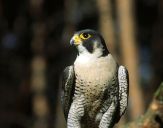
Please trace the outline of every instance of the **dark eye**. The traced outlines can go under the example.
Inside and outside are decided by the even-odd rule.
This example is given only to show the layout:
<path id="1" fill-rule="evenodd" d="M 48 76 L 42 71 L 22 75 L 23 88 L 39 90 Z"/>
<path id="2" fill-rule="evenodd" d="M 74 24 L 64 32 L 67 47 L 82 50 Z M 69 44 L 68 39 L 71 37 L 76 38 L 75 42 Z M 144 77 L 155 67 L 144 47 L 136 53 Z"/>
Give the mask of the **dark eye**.
<path id="1" fill-rule="evenodd" d="M 80 33 L 80 38 L 85 40 L 86 39 L 90 38 L 92 36 L 88 33 L 82 33 L 81 35 Z"/>
<path id="2" fill-rule="evenodd" d="M 88 38 L 89 34 L 88 36 L 88 33 L 83 33 L 83 37 L 86 38 Z"/>

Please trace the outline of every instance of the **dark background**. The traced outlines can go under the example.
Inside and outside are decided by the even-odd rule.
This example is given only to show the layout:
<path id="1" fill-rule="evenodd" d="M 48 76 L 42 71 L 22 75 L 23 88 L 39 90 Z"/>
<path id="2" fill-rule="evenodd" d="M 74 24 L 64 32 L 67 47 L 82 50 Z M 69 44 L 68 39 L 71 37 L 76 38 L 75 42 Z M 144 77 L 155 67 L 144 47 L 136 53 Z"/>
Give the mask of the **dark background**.
<path id="1" fill-rule="evenodd" d="M 69 0 L 0 0 L 0 128 L 23 128 L 34 127 L 35 122 L 42 116 L 38 116 L 33 108 L 35 100 L 33 100 L 36 95 L 46 97 L 45 100 L 48 107 L 46 118 L 41 120 L 45 121 L 48 125 L 44 127 L 55 127 L 56 113 L 57 100 L 58 98 L 59 77 L 64 67 L 71 64 L 75 58 L 75 52 L 69 45 L 69 41 L 74 31 L 86 28 L 91 28 L 99 31 L 98 24 L 99 16 L 96 4 L 93 0 L 73 1 L 71 8 L 70 6 L 72 12 L 68 12 L 70 7 L 67 7 Z M 141 80 L 140 84 L 146 108 L 148 106 L 154 92 L 163 79 L 163 2 L 160 0 L 135 0 L 134 3 L 135 12 L 136 36 L 140 60 L 139 69 L 139 73 Z M 41 57 L 42 61 L 39 63 L 45 63 L 44 75 L 46 86 L 42 91 L 36 91 L 31 88 L 31 82 L 33 71 L 31 67 L 33 60 L 38 57 Z M 72 6 L 76 3 L 76 8 Z"/>

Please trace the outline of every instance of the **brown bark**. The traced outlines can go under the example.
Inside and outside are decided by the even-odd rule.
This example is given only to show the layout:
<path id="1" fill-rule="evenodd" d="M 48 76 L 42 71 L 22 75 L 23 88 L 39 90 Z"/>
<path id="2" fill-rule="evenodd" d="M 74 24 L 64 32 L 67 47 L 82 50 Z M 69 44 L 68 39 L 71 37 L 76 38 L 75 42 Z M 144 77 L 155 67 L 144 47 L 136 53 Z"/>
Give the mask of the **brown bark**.
<path id="1" fill-rule="evenodd" d="M 131 117 L 134 118 L 139 117 L 137 116 L 144 112 L 144 107 L 143 100 L 141 90 L 139 84 L 140 83 L 139 79 L 138 66 L 139 62 L 138 51 L 135 39 L 135 31 L 133 7 L 132 4 L 133 1 L 129 0 L 123 0 L 123 3 L 121 0 L 117 0 L 117 13 L 120 26 L 120 47 L 122 54 L 122 59 L 124 64 L 127 68 L 129 72 L 129 77 L 130 85 L 129 96 L 130 94 L 129 102 L 131 105 Z"/>
<path id="2" fill-rule="evenodd" d="M 163 128 L 163 83 L 162 83 L 155 93 L 152 101 L 151 102 L 151 103 L 146 113 L 143 115 L 138 119 L 122 127 L 125 128 Z"/>
<path id="3" fill-rule="evenodd" d="M 103 36 L 109 49 L 109 52 L 110 50 L 112 54 L 113 52 L 113 55 L 116 55 L 115 48 L 115 42 L 116 44 L 115 40 L 113 19 L 112 15 L 112 11 L 111 0 L 97 0 L 97 4 L 99 13 L 99 28 L 101 32 L 101 33 Z"/>
<path id="4" fill-rule="evenodd" d="M 32 74 L 31 75 L 31 92 L 34 94 L 33 99 L 33 114 L 35 118 L 35 121 L 33 125 L 34 128 L 47 128 L 49 125 L 47 121 L 47 119 L 49 112 L 49 108 L 45 93 L 46 85 L 45 73 L 46 69 L 46 63 L 45 59 L 43 55 L 43 51 L 45 36 L 45 25 L 42 23 L 35 22 L 33 29 L 34 34 L 32 42 L 32 45 L 34 56 L 32 60 L 31 69 Z"/>

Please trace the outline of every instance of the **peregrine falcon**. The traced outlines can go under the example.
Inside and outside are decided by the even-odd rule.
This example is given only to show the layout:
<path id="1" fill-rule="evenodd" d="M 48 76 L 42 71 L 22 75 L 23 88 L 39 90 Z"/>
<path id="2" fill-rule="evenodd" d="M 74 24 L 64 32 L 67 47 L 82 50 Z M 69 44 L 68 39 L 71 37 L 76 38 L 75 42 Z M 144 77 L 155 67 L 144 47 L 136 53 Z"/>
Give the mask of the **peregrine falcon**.
<path id="1" fill-rule="evenodd" d="M 90 29 L 86 29 L 76 32 L 70 40 L 70 44 L 75 46 L 78 52 L 75 62 L 70 66 L 66 67 L 63 73 L 62 82 L 62 93 L 61 100 L 63 107 L 64 113 L 67 123 L 67 128 L 113 128 L 114 124 L 118 122 L 120 118 L 124 113 L 127 107 L 128 101 L 128 96 L 129 82 L 128 73 L 127 69 L 123 66 L 119 66 L 109 51 L 102 36 L 97 32 Z"/>

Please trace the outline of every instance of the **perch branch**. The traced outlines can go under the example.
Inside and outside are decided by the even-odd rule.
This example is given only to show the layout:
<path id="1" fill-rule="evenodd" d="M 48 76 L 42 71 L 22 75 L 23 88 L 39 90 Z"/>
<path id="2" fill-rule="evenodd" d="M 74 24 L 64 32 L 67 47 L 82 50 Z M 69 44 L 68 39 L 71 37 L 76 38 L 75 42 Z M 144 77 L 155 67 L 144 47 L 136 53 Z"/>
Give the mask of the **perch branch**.
<path id="1" fill-rule="evenodd" d="M 143 115 L 138 119 L 132 122 L 127 124 L 126 126 L 125 124 L 123 128 L 163 128 L 163 81 L 155 93 L 152 101 L 146 113 Z"/>

